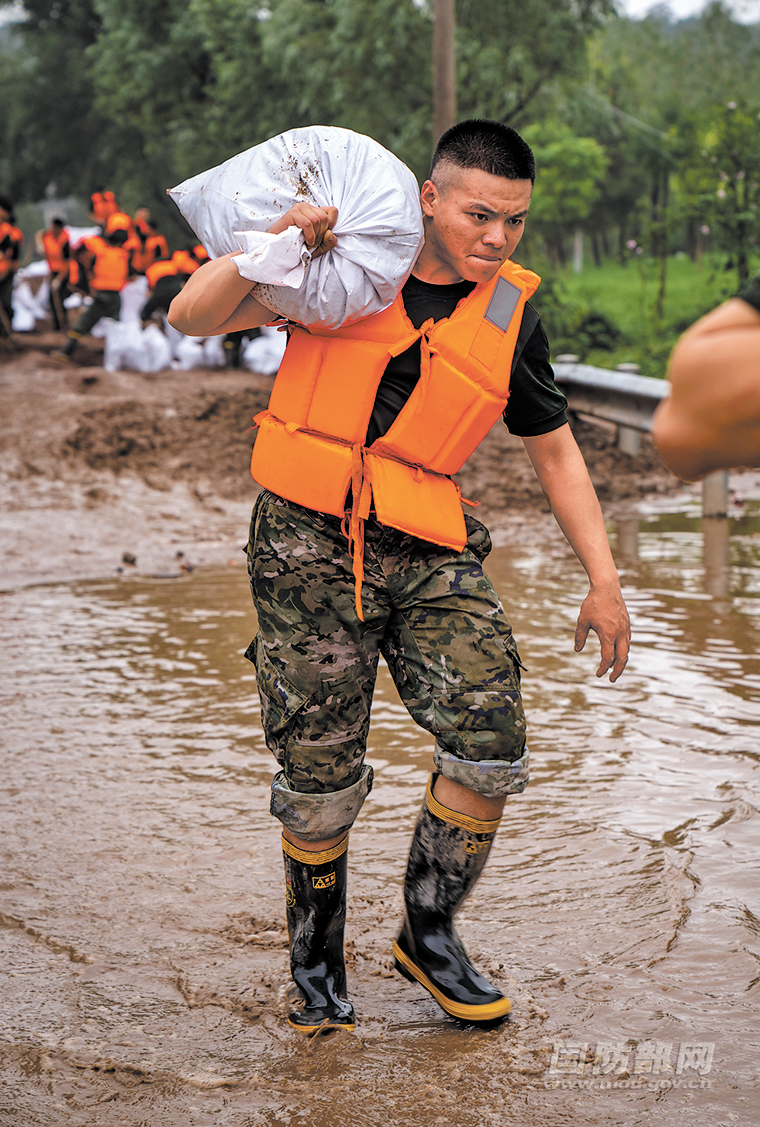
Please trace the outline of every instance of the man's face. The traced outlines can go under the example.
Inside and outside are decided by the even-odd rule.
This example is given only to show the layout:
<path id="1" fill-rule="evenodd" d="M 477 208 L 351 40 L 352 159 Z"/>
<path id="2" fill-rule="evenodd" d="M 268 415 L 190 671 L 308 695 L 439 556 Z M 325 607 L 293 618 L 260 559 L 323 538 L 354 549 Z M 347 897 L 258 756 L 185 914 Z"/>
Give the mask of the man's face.
<path id="1" fill-rule="evenodd" d="M 476 169 L 455 169 L 448 165 L 436 178 L 437 184 L 430 180 L 426 181 L 420 194 L 425 221 L 425 244 L 414 273 L 438 285 L 465 280 L 477 282 L 489 281 L 515 250 L 521 239 L 532 193 L 531 180 L 511 180 Z"/>

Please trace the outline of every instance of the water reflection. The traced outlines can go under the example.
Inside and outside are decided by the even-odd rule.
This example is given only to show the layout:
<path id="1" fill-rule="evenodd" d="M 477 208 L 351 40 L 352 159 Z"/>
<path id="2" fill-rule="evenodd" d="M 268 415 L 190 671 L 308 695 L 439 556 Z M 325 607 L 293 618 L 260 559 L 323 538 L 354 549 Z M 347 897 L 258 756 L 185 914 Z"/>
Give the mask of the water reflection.
<path id="1" fill-rule="evenodd" d="M 4 772 L 0 937 L 5 955 L 0 1074 L 31 1122 L 68 1122 L 55 1107 L 98 1105 L 103 1127 L 147 1121 L 125 1095 L 126 1076 L 150 1086 L 152 1119 L 168 1125 L 211 1122 L 334 1125 L 337 1106 L 358 1122 L 492 1124 L 648 1122 L 647 1093 L 628 1092 L 622 1118 L 599 1095 L 542 1088 L 553 1041 L 716 1045 L 710 1089 L 684 1093 L 672 1088 L 658 1103 L 658 1124 L 713 1121 L 718 1112 L 743 1123 L 756 1078 L 760 925 L 756 870 L 760 836 L 758 597 L 760 593 L 760 516 L 748 505 L 738 519 L 703 521 L 689 512 L 662 512 L 620 522 L 611 534 L 633 618 L 634 647 L 629 668 L 617 686 L 594 678 L 596 651 L 573 653 L 574 622 L 586 584 L 571 553 L 515 546 L 494 552 L 489 567 L 507 605 L 528 671 L 523 681 L 535 771 L 528 792 L 510 803 L 485 877 L 463 913 L 461 929 L 475 956 L 513 991 L 515 1021 L 501 1031 L 462 1034 L 423 993 L 392 975 L 388 948 L 400 915 L 402 861 L 431 760 L 428 738 L 410 723 L 384 666 L 380 670 L 369 752 L 378 778 L 351 839 L 350 973 L 362 1038 L 356 1053 L 329 1048 L 308 1055 L 283 1028 L 286 958 L 278 832 L 266 811 L 272 764 L 259 727 L 253 669 L 241 658 L 255 627 L 243 568 L 194 573 L 174 582 L 138 578 L 18 590 L 2 597 Z"/>

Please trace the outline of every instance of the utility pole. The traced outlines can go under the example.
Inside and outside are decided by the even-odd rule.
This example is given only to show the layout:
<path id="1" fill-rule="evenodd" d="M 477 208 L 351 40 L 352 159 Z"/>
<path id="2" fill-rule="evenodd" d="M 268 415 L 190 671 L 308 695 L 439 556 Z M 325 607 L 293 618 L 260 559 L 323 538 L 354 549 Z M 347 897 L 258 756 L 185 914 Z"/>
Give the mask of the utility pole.
<path id="1" fill-rule="evenodd" d="M 434 140 L 436 143 L 444 131 L 456 123 L 455 27 L 455 13 L 454 0 L 434 0 L 433 66 L 434 74 Z"/>

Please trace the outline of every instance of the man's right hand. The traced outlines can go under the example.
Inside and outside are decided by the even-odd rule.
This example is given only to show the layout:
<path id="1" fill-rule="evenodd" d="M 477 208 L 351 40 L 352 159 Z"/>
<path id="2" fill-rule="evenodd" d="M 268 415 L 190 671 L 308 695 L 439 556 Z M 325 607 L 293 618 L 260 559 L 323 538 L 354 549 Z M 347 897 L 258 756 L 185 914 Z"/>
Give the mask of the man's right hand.
<path id="1" fill-rule="evenodd" d="M 269 233 L 278 234 L 291 226 L 297 226 L 303 232 L 306 245 L 314 259 L 337 246 L 337 237 L 332 230 L 338 218 L 338 210 L 334 207 L 323 208 L 307 203 L 298 203 L 291 208 L 269 229 Z"/>

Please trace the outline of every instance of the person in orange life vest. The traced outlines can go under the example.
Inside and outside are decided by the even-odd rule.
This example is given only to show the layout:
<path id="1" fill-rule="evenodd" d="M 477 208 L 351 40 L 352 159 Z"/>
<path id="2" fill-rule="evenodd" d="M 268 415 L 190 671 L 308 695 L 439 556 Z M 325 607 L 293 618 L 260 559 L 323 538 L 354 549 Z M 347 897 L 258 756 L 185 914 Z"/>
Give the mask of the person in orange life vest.
<path id="1" fill-rule="evenodd" d="M 77 245 L 77 249 L 72 249 L 72 257 L 70 258 L 68 288 L 72 291 L 85 296 L 89 295 L 89 284 L 86 273 L 80 266 L 79 262 L 76 256 L 76 252 L 79 248 Z"/>
<path id="2" fill-rule="evenodd" d="M 142 232 L 146 237 L 149 233 L 149 228 L 151 220 L 150 210 L 144 206 L 137 209 L 133 218 L 133 229 L 137 232 Z"/>
<path id="3" fill-rule="evenodd" d="M 165 316 L 173 300 L 180 292 L 186 283 L 189 275 L 178 271 L 177 264 L 171 258 L 157 259 L 149 265 L 145 272 L 149 287 L 148 297 L 141 310 L 140 316 L 144 325 L 159 311 Z"/>
<path id="4" fill-rule="evenodd" d="M 5 196 L 0 196 L 0 335 L 10 335 L 12 330 L 13 310 L 12 296 L 15 275 L 20 265 L 24 239 L 21 230 L 16 226 L 12 200 Z"/>
<path id="5" fill-rule="evenodd" d="M 122 231 L 126 232 L 128 239 L 133 234 L 133 226 L 131 217 L 125 212 L 118 210 L 108 216 L 105 223 L 105 234 L 110 235 L 117 231 Z"/>
<path id="6" fill-rule="evenodd" d="M 514 130 L 495 121 L 460 122 L 440 138 L 421 195 L 425 244 L 397 301 L 387 310 L 338 331 L 294 327 L 256 438 L 251 471 L 264 488 L 255 505 L 248 561 L 259 632 L 247 655 L 255 661 L 265 736 L 282 768 L 272 783 L 272 813 L 282 822 L 291 968 L 303 1004 L 288 1020 L 299 1031 L 315 1030 L 323 1022 L 352 1030 L 356 1018 L 347 997 L 343 941 L 348 833 L 371 786 L 371 771 L 363 762 L 377 659 L 384 653 L 402 699 L 415 721 L 435 734 L 434 771 L 413 837 L 404 885 L 405 917 L 393 949 L 397 970 L 421 984 L 449 1014 L 467 1021 L 493 1021 L 510 1011 L 509 999 L 471 965 L 452 918 L 480 875 L 507 796 L 526 787 L 528 763 L 517 654 L 503 607 L 481 565 L 491 543 L 482 524 L 463 516 L 452 475 L 502 414 L 511 432 L 520 435 L 554 514 L 590 579 L 575 631 L 575 650 L 582 650 L 592 629 L 602 645 L 597 676 L 618 680 L 628 660 L 630 627 L 598 500 L 567 421 L 566 402 L 554 383 L 546 338 L 529 298 L 539 279 L 511 261 L 526 224 L 536 170 L 530 149 Z M 191 335 L 225 334 L 272 321 L 229 253 L 201 266 L 169 309 L 169 323 Z M 270 228 L 272 234 L 296 225 L 316 255 L 336 247 L 336 208 L 297 204 Z"/>
<path id="7" fill-rule="evenodd" d="M 165 237 L 160 231 L 155 223 L 152 220 L 147 223 L 146 244 L 146 250 L 152 252 L 154 257 L 154 261 L 160 259 L 166 259 L 170 257 L 170 253 L 167 241 Z"/>
<path id="8" fill-rule="evenodd" d="M 196 272 L 201 264 L 192 252 L 192 248 L 186 247 L 174 252 L 172 256 L 172 260 L 177 268 L 178 272 L 188 277 Z"/>
<path id="9" fill-rule="evenodd" d="M 118 203 L 113 192 L 99 188 L 91 195 L 91 209 L 89 213 L 90 218 L 97 224 L 104 228 L 109 216 L 119 211 Z"/>
<path id="10" fill-rule="evenodd" d="M 62 219 L 54 217 L 47 229 L 37 232 L 35 239 L 36 251 L 47 259 L 49 270 L 50 306 L 54 330 L 67 329 L 67 316 L 63 303 L 69 295 L 69 282 L 71 262 L 71 253 L 68 235 Z"/>
<path id="11" fill-rule="evenodd" d="M 52 354 L 58 358 L 70 361 L 78 341 L 92 329 L 97 322 L 106 317 L 118 320 L 121 309 L 120 293 L 131 276 L 130 254 L 125 247 L 128 237 L 127 231 L 118 227 L 111 234 L 84 239 L 76 251 L 76 257 L 80 267 L 87 275 L 90 293 L 93 299 L 92 304 L 85 308 L 73 328 L 68 333 L 68 339 L 61 350 Z"/>
<path id="12" fill-rule="evenodd" d="M 131 251 L 133 271 L 137 274 L 145 274 L 149 265 L 160 259 L 168 259 L 170 255 L 168 245 L 166 240 L 152 220 L 143 218 L 135 221 L 132 228 L 133 232 L 125 247 Z M 145 211 L 148 209 L 139 209 Z"/>

